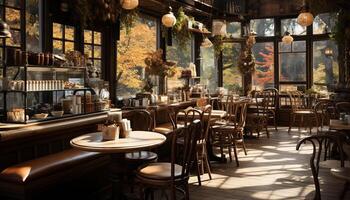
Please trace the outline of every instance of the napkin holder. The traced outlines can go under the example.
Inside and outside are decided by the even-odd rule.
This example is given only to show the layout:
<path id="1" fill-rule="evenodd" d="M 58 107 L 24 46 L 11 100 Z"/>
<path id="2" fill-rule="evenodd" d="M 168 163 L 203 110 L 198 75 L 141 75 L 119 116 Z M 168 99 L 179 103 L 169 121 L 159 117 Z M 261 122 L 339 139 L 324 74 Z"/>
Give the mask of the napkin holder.
<path id="1" fill-rule="evenodd" d="M 132 131 L 131 127 L 130 126 L 130 121 L 126 119 L 121 120 L 123 121 L 118 122 L 118 124 L 120 128 L 120 138 L 128 138 L 129 136 Z"/>
<path id="2" fill-rule="evenodd" d="M 119 138 L 120 134 L 120 127 L 117 123 L 111 122 L 107 122 L 102 126 L 102 130 L 103 140 L 107 141 L 110 140 L 115 140 Z"/>

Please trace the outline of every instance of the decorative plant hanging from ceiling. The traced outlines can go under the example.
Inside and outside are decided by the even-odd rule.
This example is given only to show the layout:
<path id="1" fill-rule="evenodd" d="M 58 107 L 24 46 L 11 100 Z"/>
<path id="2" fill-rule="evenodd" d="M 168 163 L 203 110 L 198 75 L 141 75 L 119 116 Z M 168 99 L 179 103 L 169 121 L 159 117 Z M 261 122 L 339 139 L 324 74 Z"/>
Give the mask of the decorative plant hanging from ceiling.
<path id="1" fill-rule="evenodd" d="M 192 34 L 189 30 L 188 27 L 189 21 L 194 21 L 194 19 L 186 15 L 182 7 L 180 7 L 177 14 L 177 17 L 175 25 L 173 27 L 173 34 L 174 38 L 181 49 L 186 49 L 188 43 L 191 39 L 192 38 Z"/>
<path id="2" fill-rule="evenodd" d="M 246 74 L 251 73 L 255 71 L 255 58 L 252 52 L 252 48 L 255 43 L 255 35 L 251 33 L 247 38 L 245 47 L 243 48 L 240 54 L 238 64 L 239 70 L 243 75 Z"/>

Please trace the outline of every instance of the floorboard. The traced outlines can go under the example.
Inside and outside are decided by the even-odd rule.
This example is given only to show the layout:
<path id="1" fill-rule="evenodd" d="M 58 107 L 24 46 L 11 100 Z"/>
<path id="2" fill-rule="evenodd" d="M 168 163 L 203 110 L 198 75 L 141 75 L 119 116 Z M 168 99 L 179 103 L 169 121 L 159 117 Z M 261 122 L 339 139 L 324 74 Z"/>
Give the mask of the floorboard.
<path id="1" fill-rule="evenodd" d="M 240 166 L 236 167 L 235 161 L 224 164 L 220 163 L 212 163 L 212 173 L 213 179 L 209 180 L 208 174 L 202 175 L 202 186 L 198 186 L 196 175 L 190 178 L 190 200 L 211 200 L 216 199 L 220 200 L 245 199 L 243 200 L 251 199 L 255 200 L 262 199 L 313 199 L 314 191 L 314 186 L 311 171 L 308 164 L 312 148 L 310 144 L 303 145 L 299 151 L 296 150 L 296 143 L 302 138 L 308 136 L 308 132 L 295 129 L 288 135 L 287 128 L 280 127 L 277 133 L 271 129 L 271 137 L 267 139 L 264 134 L 258 139 L 245 139 L 249 155 L 245 156 L 241 147 L 239 150 L 239 156 Z M 320 172 L 321 189 L 322 199 L 338 199 L 343 187 L 344 182 L 335 178 L 330 175 L 329 170 L 322 169 Z M 350 190 L 348 193 L 345 199 L 350 199 Z"/>

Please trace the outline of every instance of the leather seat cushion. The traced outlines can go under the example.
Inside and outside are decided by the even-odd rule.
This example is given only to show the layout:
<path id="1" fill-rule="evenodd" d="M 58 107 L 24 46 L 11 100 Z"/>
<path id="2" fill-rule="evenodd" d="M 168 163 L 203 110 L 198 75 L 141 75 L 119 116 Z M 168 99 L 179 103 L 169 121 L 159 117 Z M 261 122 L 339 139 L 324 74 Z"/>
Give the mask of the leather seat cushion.
<path id="1" fill-rule="evenodd" d="M 162 180 L 171 178 L 171 163 L 151 163 L 144 167 L 139 169 L 138 171 L 138 175 L 146 178 Z M 175 178 L 181 176 L 182 170 L 182 166 L 175 164 L 175 168 L 174 172 Z"/>
<path id="2" fill-rule="evenodd" d="M 157 125 L 158 126 L 154 128 L 154 131 L 162 134 L 167 135 L 173 132 L 173 126 L 171 122 L 167 122 L 169 123 L 165 123 Z"/>
<path id="3" fill-rule="evenodd" d="M 126 154 L 125 157 L 127 160 L 133 160 L 148 161 L 152 161 L 157 159 L 158 157 L 156 153 L 148 151 L 138 151 L 140 152 L 136 152 L 128 153 Z"/>
<path id="4" fill-rule="evenodd" d="M 7 168 L 0 173 L 0 181 L 4 181 L 16 183 L 21 184 L 34 180 L 46 175 L 50 175 L 54 173 L 74 166 L 79 164 L 79 163 L 98 158 L 100 154 L 92 152 L 86 152 L 74 149 L 70 149 L 54 154 L 53 154 L 36 159 L 24 162 Z"/>

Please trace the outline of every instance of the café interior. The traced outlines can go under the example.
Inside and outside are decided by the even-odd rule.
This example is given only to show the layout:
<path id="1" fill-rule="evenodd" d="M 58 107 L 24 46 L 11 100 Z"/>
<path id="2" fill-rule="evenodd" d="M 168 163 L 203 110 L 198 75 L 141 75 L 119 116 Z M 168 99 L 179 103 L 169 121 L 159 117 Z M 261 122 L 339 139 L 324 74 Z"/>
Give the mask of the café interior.
<path id="1" fill-rule="evenodd" d="M 153 200 L 203 200 L 328 199 L 350 199 L 350 2 L 346 0 L 76 0 L 0 0 L 0 200 L 7 200 L 108 200 L 148 199 Z"/>

